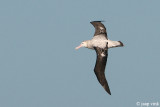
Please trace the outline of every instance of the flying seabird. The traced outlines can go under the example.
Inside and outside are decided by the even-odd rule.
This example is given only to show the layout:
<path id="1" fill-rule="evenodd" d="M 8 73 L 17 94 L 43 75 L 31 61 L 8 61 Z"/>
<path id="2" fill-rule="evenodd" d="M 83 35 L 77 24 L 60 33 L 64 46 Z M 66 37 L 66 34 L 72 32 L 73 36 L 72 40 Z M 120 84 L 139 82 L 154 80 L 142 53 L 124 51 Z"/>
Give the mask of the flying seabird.
<path id="1" fill-rule="evenodd" d="M 103 21 L 91 21 L 93 22 L 89 22 L 94 26 L 95 30 L 95 32 L 94 37 L 90 40 L 83 41 L 79 46 L 74 49 L 80 49 L 78 48 L 84 47 L 95 50 L 97 55 L 97 58 L 95 66 L 94 71 L 99 82 L 108 93 L 109 94 L 111 95 L 110 89 L 107 81 L 105 77 L 105 68 L 107 60 L 108 54 L 108 49 L 111 48 L 116 47 L 120 47 L 124 46 L 122 42 L 120 41 L 115 41 L 109 40 L 107 36 L 107 32 L 105 27 L 101 22 Z"/>

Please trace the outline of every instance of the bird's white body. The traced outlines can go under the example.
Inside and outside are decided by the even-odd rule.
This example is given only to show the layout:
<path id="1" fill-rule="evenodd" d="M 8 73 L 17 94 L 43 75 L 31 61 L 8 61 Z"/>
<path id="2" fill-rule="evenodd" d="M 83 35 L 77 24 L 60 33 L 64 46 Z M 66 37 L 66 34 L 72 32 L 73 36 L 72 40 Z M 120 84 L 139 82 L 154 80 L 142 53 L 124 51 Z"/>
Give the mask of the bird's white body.
<path id="1" fill-rule="evenodd" d="M 103 35 L 96 35 L 98 36 L 94 36 L 91 40 L 84 41 L 88 44 L 87 45 L 86 47 L 90 49 L 94 49 L 94 47 L 98 47 L 103 49 L 107 46 L 109 48 L 117 47 L 120 46 L 120 42 L 118 41 L 113 41 L 108 39 Z"/>
<path id="2" fill-rule="evenodd" d="M 92 47 L 98 47 L 104 49 L 107 45 L 107 40 L 105 36 L 103 35 L 97 35 L 99 36 L 94 36 L 91 40 Z"/>

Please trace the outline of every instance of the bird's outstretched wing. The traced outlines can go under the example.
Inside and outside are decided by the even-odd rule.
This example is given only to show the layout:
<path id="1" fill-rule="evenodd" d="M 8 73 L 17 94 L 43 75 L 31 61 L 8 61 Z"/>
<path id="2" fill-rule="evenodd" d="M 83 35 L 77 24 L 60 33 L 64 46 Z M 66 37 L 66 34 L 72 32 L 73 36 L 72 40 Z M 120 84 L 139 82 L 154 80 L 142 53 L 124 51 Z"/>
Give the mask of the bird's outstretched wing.
<path id="1" fill-rule="evenodd" d="M 96 36 L 102 34 L 106 36 L 107 38 L 107 32 L 105 26 L 100 22 L 102 21 L 91 21 L 93 22 L 89 22 L 95 27 L 95 32 L 94 36 Z"/>
<path id="2" fill-rule="evenodd" d="M 97 58 L 96 63 L 94 70 L 95 73 L 99 82 L 107 92 L 111 95 L 111 94 L 108 83 L 105 76 L 105 68 L 107 60 L 108 54 L 108 49 L 103 49 L 96 47 L 94 48 L 97 54 Z"/>

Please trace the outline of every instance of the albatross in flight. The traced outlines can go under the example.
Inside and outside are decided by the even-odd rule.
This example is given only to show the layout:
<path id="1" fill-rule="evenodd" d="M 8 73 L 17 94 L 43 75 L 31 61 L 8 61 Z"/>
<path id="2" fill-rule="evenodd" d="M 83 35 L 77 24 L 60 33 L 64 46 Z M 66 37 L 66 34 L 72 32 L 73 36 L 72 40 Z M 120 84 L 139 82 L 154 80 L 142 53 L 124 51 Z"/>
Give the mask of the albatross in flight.
<path id="1" fill-rule="evenodd" d="M 91 21 L 93 22 L 89 22 L 94 26 L 95 30 L 95 32 L 94 37 L 90 40 L 83 41 L 79 46 L 74 49 L 80 49 L 78 48 L 84 47 L 95 50 L 97 55 L 97 58 L 95 66 L 94 71 L 99 82 L 108 93 L 109 94 L 111 95 L 110 89 L 107 81 L 105 77 L 105 68 L 107 60 L 108 54 L 108 49 L 111 48 L 118 47 L 122 47 L 123 45 L 124 44 L 120 41 L 113 41 L 108 39 L 106 30 L 105 26 L 100 22 L 102 21 Z"/>

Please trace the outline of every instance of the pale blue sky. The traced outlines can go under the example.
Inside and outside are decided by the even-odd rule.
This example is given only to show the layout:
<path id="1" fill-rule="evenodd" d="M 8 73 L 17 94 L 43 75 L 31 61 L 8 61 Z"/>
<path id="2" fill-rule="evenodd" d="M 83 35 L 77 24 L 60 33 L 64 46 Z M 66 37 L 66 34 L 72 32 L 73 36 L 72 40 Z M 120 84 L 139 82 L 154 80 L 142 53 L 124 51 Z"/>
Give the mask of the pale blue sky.
<path id="1" fill-rule="evenodd" d="M 159 84 L 160 78 L 160 50 L 159 46 L 160 34 L 160 0 L 1 0 L 0 3 L 0 82 L 0 107 L 136 107 L 136 102 L 160 102 L 160 96 L 159 92 L 160 88 Z M 106 76 L 111 90 L 112 96 L 108 95 L 99 84 L 93 71 L 96 58 L 95 52 L 84 48 L 77 51 L 74 49 L 81 41 L 91 39 L 94 33 L 94 28 L 89 22 L 96 20 L 105 20 L 104 25 L 106 26 L 108 33 L 108 37 L 113 40 L 121 40 L 125 46 L 124 48 L 118 48 L 110 49 L 109 52 L 108 63 L 106 69 Z"/>

